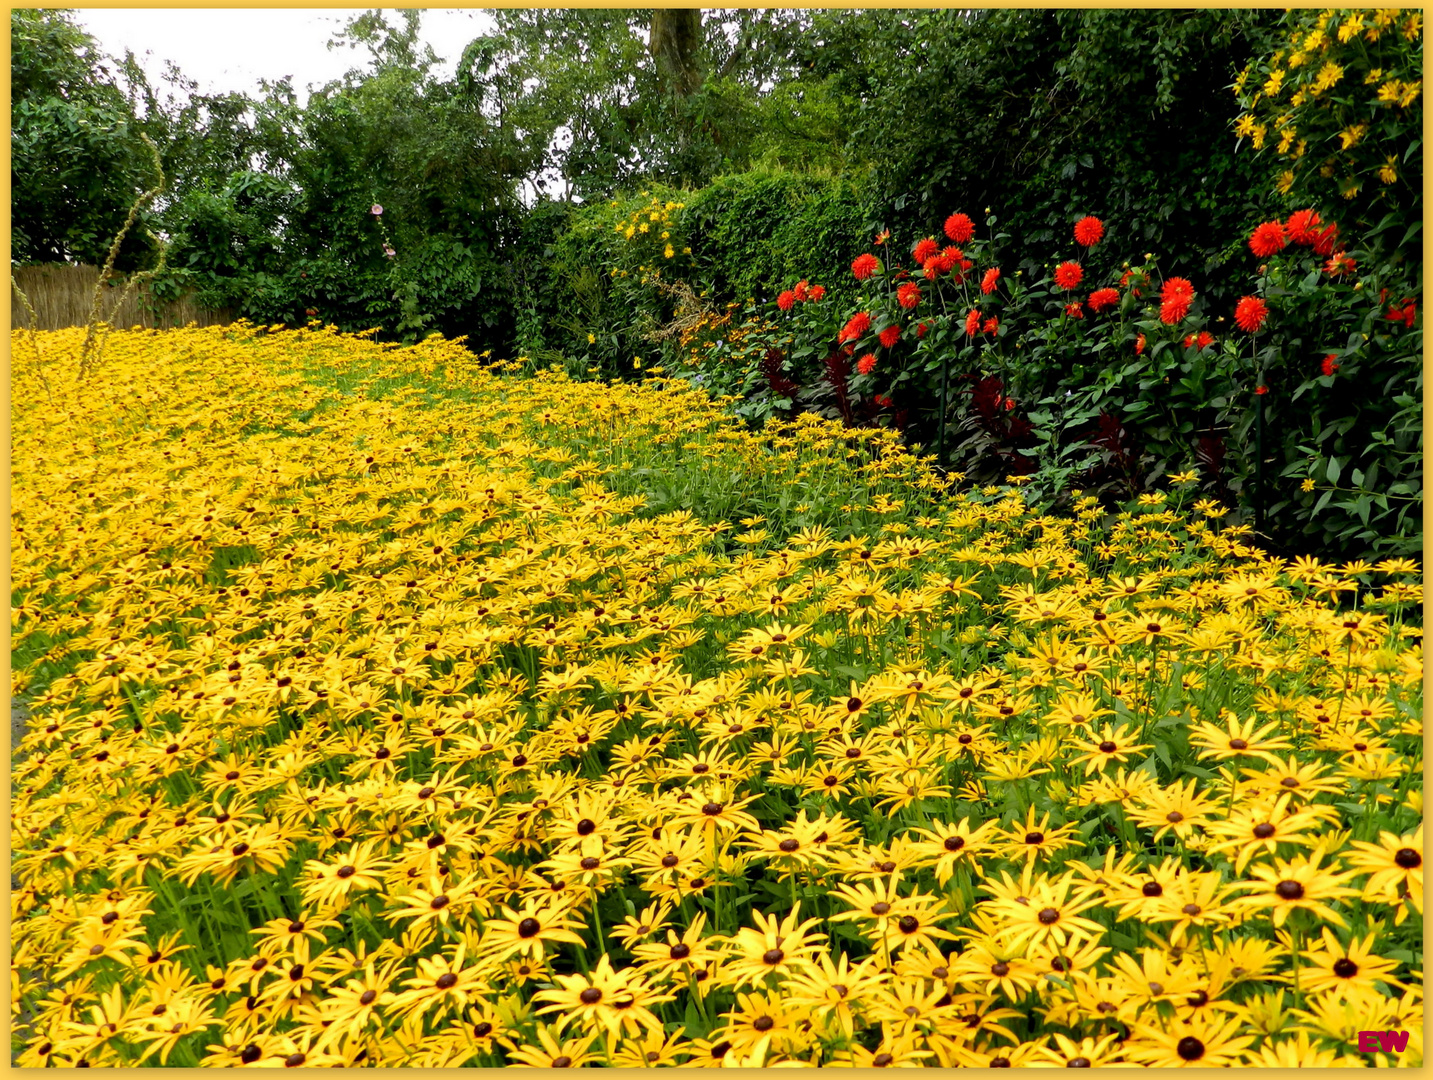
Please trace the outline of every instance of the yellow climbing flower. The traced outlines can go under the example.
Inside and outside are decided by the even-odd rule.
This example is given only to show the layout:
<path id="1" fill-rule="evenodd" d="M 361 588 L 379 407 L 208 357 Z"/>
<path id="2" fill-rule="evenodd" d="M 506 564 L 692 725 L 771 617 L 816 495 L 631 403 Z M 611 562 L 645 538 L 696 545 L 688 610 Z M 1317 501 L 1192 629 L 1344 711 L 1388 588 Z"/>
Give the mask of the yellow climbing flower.
<path id="1" fill-rule="evenodd" d="M 1339 27 L 1337 33 L 1338 40 L 1342 43 L 1346 43 L 1361 32 L 1364 28 L 1364 17 L 1360 12 L 1346 19 Z"/>
<path id="2" fill-rule="evenodd" d="M 1338 134 L 1341 140 L 1341 149 L 1347 150 L 1356 145 L 1362 138 L 1368 128 L 1368 122 L 1351 125 Z"/>
<path id="3" fill-rule="evenodd" d="M 1343 78 L 1344 68 L 1332 61 L 1326 61 L 1319 71 L 1314 84 L 1313 91 L 1317 94 L 1334 86 Z"/>

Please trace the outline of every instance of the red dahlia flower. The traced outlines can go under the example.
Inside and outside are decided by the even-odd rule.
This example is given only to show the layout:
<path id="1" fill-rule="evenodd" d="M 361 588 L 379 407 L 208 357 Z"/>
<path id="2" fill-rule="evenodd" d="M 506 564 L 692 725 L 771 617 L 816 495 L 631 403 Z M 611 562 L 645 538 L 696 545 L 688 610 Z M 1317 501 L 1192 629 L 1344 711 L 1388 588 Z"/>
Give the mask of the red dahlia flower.
<path id="1" fill-rule="evenodd" d="M 1331 223 L 1323 230 L 1315 234 L 1312 243 L 1314 254 L 1326 258 L 1331 255 L 1338 236 L 1338 227 L 1336 223 Z"/>
<path id="2" fill-rule="evenodd" d="M 929 259 L 939 253 L 940 247 L 933 238 L 927 237 L 918 242 L 912 253 L 914 261 L 918 264 L 924 266 Z"/>
<path id="3" fill-rule="evenodd" d="M 869 314 L 865 312 L 858 312 L 846 323 L 838 337 L 838 342 L 856 341 L 866 333 L 871 328 L 871 319 Z"/>
<path id="4" fill-rule="evenodd" d="M 920 322 L 917 326 L 916 330 L 917 338 L 921 339 L 925 336 L 929 329 L 929 325 L 924 322 Z"/>
<path id="5" fill-rule="evenodd" d="M 1258 297 L 1246 296 L 1237 303 L 1235 314 L 1235 322 L 1242 329 L 1250 333 L 1257 333 L 1262 327 L 1268 316 L 1268 308 L 1264 301 Z"/>
<path id="6" fill-rule="evenodd" d="M 851 267 L 854 277 L 858 280 L 868 280 L 880 267 L 880 262 L 875 256 L 868 253 L 863 253 L 854 260 Z"/>
<path id="7" fill-rule="evenodd" d="M 1057 285 L 1062 289 L 1067 291 L 1076 288 L 1080 283 L 1083 277 L 1082 267 L 1077 262 L 1067 261 L 1062 263 L 1056 268 L 1054 278 Z"/>
<path id="8" fill-rule="evenodd" d="M 973 238 L 974 226 L 972 219 L 963 213 L 954 213 L 946 221 L 944 227 L 945 234 L 952 240 L 958 243 L 967 242 Z"/>
<path id="9" fill-rule="evenodd" d="M 1183 298 L 1177 298 L 1170 300 L 1162 301 L 1160 311 L 1161 322 L 1167 325 L 1174 325 L 1180 322 L 1188 313 L 1190 301 Z"/>
<path id="10" fill-rule="evenodd" d="M 1274 255 L 1287 245 L 1287 235 L 1284 225 L 1276 220 L 1258 225 L 1249 240 L 1250 250 L 1259 258 L 1265 258 Z"/>
<path id="11" fill-rule="evenodd" d="M 894 403 L 889 396 L 875 395 L 873 398 L 874 403 L 883 408 L 888 408 Z"/>
<path id="12" fill-rule="evenodd" d="M 981 324 L 981 314 L 978 309 L 972 309 L 967 315 L 965 323 L 965 330 L 968 336 L 975 336 L 980 332 Z"/>
<path id="13" fill-rule="evenodd" d="M 798 282 L 793 291 L 796 300 L 802 302 L 806 302 L 810 294 L 808 282 L 805 280 Z"/>
<path id="14" fill-rule="evenodd" d="M 1103 223 L 1097 218 L 1092 216 L 1086 216 L 1078 221 L 1074 227 L 1074 237 L 1077 243 L 1087 248 L 1091 247 L 1100 241 L 1104 233 Z"/>
<path id="15" fill-rule="evenodd" d="M 1416 304 L 1414 298 L 1405 298 L 1402 305 L 1389 308 L 1386 316 L 1389 321 L 1402 322 L 1409 328 L 1413 327 L 1416 316 Z"/>
<path id="16" fill-rule="evenodd" d="M 1142 355 L 1143 352 L 1146 346 L 1146 338 L 1144 333 L 1140 332 L 1137 337 L 1135 349 L 1136 355 Z"/>
<path id="17" fill-rule="evenodd" d="M 1192 334 L 1185 337 L 1184 342 L 1184 348 L 1196 347 L 1201 350 L 1213 343 L 1214 339 L 1212 335 L 1206 331 L 1201 331 L 1197 336 Z"/>
<path id="18" fill-rule="evenodd" d="M 784 290 L 779 295 L 777 299 L 777 306 L 783 312 L 792 310 L 797 299 L 797 294 L 792 290 Z"/>
<path id="19" fill-rule="evenodd" d="M 1192 285 L 1188 280 L 1180 277 L 1167 278 L 1161 290 L 1161 321 L 1167 325 L 1172 325 L 1182 320 L 1188 312 L 1194 296 Z"/>
<path id="20" fill-rule="evenodd" d="M 1331 377 L 1338 371 L 1340 366 L 1336 361 L 1336 354 L 1328 354 L 1323 359 L 1321 366 L 1322 374 L 1327 377 Z"/>
<path id="21" fill-rule="evenodd" d="M 1081 306 L 1078 302 L 1066 304 L 1065 311 L 1068 317 L 1075 319 L 1083 319 L 1083 312 Z"/>
<path id="22" fill-rule="evenodd" d="M 897 291 L 897 300 L 901 307 L 908 310 L 916 307 L 920 301 L 920 288 L 918 284 L 913 282 L 908 282 L 900 286 Z"/>
<path id="23" fill-rule="evenodd" d="M 1102 288 L 1090 294 L 1088 301 L 1090 309 L 1097 314 L 1105 308 L 1118 304 L 1120 299 L 1118 291 L 1113 288 Z"/>
<path id="24" fill-rule="evenodd" d="M 1254 393 L 1259 396 L 1267 395 L 1268 391 L 1268 387 L 1266 385 L 1260 384 L 1255 389 Z"/>
<path id="25" fill-rule="evenodd" d="M 982 334 L 994 335 L 998 332 L 999 326 L 998 318 L 993 316 L 983 322 Z"/>
<path id="26" fill-rule="evenodd" d="M 1290 214 L 1285 227 L 1289 242 L 1301 245 L 1310 245 L 1315 242 L 1317 235 L 1315 229 L 1321 222 L 1320 214 L 1311 209 L 1294 212 Z"/>
<path id="27" fill-rule="evenodd" d="M 876 365 L 876 355 L 868 353 L 859 360 L 857 366 L 858 372 L 862 375 L 869 375 Z"/>
<path id="28" fill-rule="evenodd" d="M 878 336 L 881 343 L 887 349 L 891 348 L 896 344 L 900 337 L 900 327 L 896 325 L 891 325 L 882 330 Z"/>
<path id="29" fill-rule="evenodd" d="M 811 301 L 819 301 L 825 296 L 825 288 L 821 285 L 812 286 L 809 293 Z"/>
<path id="30" fill-rule="evenodd" d="M 1001 275 L 1000 268 L 990 268 L 984 273 L 981 285 L 981 289 L 982 293 L 988 295 L 994 292 Z"/>
<path id="31" fill-rule="evenodd" d="M 1331 276 L 1341 276 L 1353 272 L 1356 268 L 1356 260 L 1350 257 L 1344 251 L 1338 251 L 1328 261 L 1324 270 Z"/>

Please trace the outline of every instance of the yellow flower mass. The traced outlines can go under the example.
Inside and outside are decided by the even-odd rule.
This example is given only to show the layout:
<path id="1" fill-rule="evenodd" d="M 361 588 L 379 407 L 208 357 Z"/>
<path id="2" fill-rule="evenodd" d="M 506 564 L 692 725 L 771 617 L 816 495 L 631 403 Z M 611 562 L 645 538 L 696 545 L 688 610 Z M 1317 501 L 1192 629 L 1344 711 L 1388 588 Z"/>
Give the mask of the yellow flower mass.
<path id="1" fill-rule="evenodd" d="M 85 380 L 77 379 L 82 331 L 13 335 L 12 689 L 32 712 L 12 770 L 12 1017 L 22 1018 L 19 1066 L 658 1066 L 1364 1065 L 1357 1029 L 1410 1031 L 1399 1065 L 1421 1064 L 1422 766 L 1418 564 L 1293 564 L 1255 549 L 1210 500 L 1181 511 L 1183 473 L 1168 497 L 1107 514 L 1088 497 L 1066 518 L 1036 513 L 1018 483 L 962 490 L 888 430 L 850 430 L 807 414 L 751 432 L 704 395 L 658 375 L 613 385 L 486 361 L 437 336 L 404 348 L 318 326 L 293 331 L 240 325 L 111 333 Z"/>

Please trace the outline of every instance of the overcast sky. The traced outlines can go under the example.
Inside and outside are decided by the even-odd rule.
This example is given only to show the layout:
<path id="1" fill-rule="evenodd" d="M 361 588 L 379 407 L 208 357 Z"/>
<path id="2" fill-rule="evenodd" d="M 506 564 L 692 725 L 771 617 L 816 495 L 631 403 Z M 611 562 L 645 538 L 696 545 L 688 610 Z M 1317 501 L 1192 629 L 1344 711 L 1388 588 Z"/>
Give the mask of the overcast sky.
<path id="1" fill-rule="evenodd" d="M 92 8 L 72 10 L 76 22 L 94 36 L 105 52 L 121 58 L 127 48 L 135 53 L 153 82 L 157 82 L 167 61 L 172 61 L 205 92 L 257 92 L 260 78 L 274 81 L 290 75 L 301 101 L 306 101 L 308 87 L 323 84 L 369 62 L 367 49 L 327 48 L 325 43 L 353 16 L 369 9 L 148 9 Z M 492 27 L 491 19 L 481 10 L 430 9 L 423 12 L 421 35 L 443 62 L 436 73 L 449 77 L 466 44 Z M 392 12 L 388 21 L 397 24 L 399 16 Z"/>

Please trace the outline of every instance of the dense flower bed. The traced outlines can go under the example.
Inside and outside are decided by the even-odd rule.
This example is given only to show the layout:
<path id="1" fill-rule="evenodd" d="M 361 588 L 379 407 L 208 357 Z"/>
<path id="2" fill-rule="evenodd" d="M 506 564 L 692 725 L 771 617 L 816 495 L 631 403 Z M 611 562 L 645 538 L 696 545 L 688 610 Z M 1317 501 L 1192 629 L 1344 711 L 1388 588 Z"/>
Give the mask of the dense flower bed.
<path id="1" fill-rule="evenodd" d="M 1190 1065 L 1418 1064 L 1422 1057 L 1421 582 L 1413 561 L 1329 565 L 1268 559 L 1181 475 L 1114 515 L 1085 499 L 1065 518 L 1035 514 L 1012 482 L 956 492 L 880 430 L 855 433 L 811 416 L 753 433 L 721 417 L 720 404 L 659 380 L 618 387 L 484 369 L 451 341 L 395 350 L 321 329 L 279 333 L 240 328 L 112 335 L 87 384 L 73 381 L 79 333 L 14 338 L 14 682 L 35 712 L 14 776 L 13 1008 L 34 1010 L 20 1065 Z M 1359 1051 L 1359 1030 L 1409 1031 L 1403 1053 Z"/>

